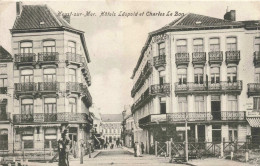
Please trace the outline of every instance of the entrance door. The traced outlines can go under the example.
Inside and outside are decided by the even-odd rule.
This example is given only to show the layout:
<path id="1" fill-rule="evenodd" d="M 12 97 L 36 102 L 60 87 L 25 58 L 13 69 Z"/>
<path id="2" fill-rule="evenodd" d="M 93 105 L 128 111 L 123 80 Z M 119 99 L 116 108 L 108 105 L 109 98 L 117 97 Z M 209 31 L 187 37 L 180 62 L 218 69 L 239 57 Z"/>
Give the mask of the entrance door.
<path id="1" fill-rule="evenodd" d="M 205 140 L 205 125 L 198 125 L 197 127 L 198 131 L 197 129 L 198 135 L 198 142 L 204 142 Z"/>
<path id="2" fill-rule="evenodd" d="M 211 101 L 211 108 L 213 119 L 214 120 L 221 120 L 221 105 L 220 101 Z"/>

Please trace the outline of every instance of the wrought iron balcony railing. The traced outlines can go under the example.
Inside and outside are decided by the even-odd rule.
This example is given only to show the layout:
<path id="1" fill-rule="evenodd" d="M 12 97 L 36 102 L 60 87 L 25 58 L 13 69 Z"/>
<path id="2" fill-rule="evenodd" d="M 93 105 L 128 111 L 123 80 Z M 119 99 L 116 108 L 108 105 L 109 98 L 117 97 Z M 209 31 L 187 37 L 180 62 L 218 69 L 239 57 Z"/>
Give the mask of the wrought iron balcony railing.
<path id="1" fill-rule="evenodd" d="M 236 51 L 226 51 L 226 63 L 229 64 L 233 63 L 238 64 L 240 60 L 240 51 L 238 50 Z"/>
<path id="2" fill-rule="evenodd" d="M 0 94 L 7 94 L 7 87 L 0 87 Z"/>
<path id="3" fill-rule="evenodd" d="M 67 82 L 66 85 L 66 90 L 70 92 L 72 92 L 81 93 L 82 91 L 82 84 L 77 82 Z"/>
<path id="4" fill-rule="evenodd" d="M 223 60 L 223 52 L 221 51 L 213 51 L 208 53 L 209 59 L 209 63 L 212 64 L 221 64 Z"/>
<path id="5" fill-rule="evenodd" d="M 11 120 L 11 116 L 10 115 L 12 114 L 8 113 L 4 112 L 6 113 L 0 113 L 0 121 L 10 121 Z"/>
<path id="6" fill-rule="evenodd" d="M 31 63 L 36 62 L 36 54 L 34 53 L 22 53 L 18 54 L 15 54 L 15 62 L 18 63 Z"/>
<path id="7" fill-rule="evenodd" d="M 17 93 L 22 92 L 29 92 L 29 93 L 37 91 L 37 83 L 32 82 L 29 82 L 25 83 L 16 83 L 14 84 L 15 88 L 15 92 Z"/>
<path id="8" fill-rule="evenodd" d="M 132 106 L 131 109 L 132 112 L 134 112 L 138 109 L 144 105 L 152 99 L 153 95 L 151 95 L 151 91 L 150 86 L 136 101 Z"/>
<path id="9" fill-rule="evenodd" d="M 60 90 L 60 83 L 58 82 L 39 82 L 38 85 L 38 90 L 42 92 L 47 91 L 45 92 L 49 92 L 53 91 L 56 92 Z"/>
<path id="10" fill-rule="evenodd" d="M 91 106 L 92 104 L 92 97 L 89 91 L 87 86 L 83 86 L 82 89 L 83 94 L 86 99 L 86 102 L 88 106 Z"/>
<path id="11" fill-rule="evenodd" d="M 195 64 L 205 64 L 206 60 L 206 52 L 193 52 L 192 55 L 192 63 Z"/>
<path id="12" fill-rule="evenodd" d="M 209 93 L 207 92 L 218 93 L 235 92 L 235 91 L 240 92 L 242 91 L 242 82 L 243 81 L 239 80 L 236 82 L 230 82 L 222 81 L 218 83 L 204 82 L 202 83 L 204 84 L 198 84 L 191 82 L 186 83 L 188 84 L 183 84 L 175 83 L 175 93 L 191 93 L 200 92 L 198 93 L 204 92 Z"/>
<path id="13" fill-rule="evenodd" d="M 169 95 L 171 90 L 170 84 L 169 83 L 165 83 L 161 85 L 159 84 L 155 85 L 151 85 L 151 94 L 158 95 L 158 94 L 163 95 Z"/>
<path id="14" fill-rule="evenodd" d="M 254 62 L 255 66 L 260 64 L 260 51 L 255 51 L 254 54 Z"/>
<path id="15" fill-rule="evenodd" d="M 82 61 L 81 63 L 81 57 L 83 57 L 79 54 L 67 52 L 66 55 L 66 62 L 69 63 L 73 63 L 79 65 L 81 65 Z"/>
<path id="16" fill-rule="evenodd" d="M 166 122 L 167 120 L 166 116 L 168 115 L 165 114 L 151 114 L 147 116 L 140 119 L 139 120 L 139 126 L 144 126 L 149 124 L 150 123 Z"/>
<path id="17" fill-rule="evenodd" d="M 155 68 L 164 67 L 166 64 L 166 55 L 160 55 L 158 56 L 157 56 L 153 58 L 154 62 L 154 64 Z"/>
<path id="18" fill-rule="evenodd" d="M 259 95 L 260 93 L 260 83 L 251 83 L 247 84 L 248 86 L 248 93 L 247 91 L 248 95 L 248 96 L 252 96 Z"/>
<path id="19" fill-rule="evenodd" d="M 88 115 L 85 113 L 74 113 L 65 112 L 61 113 L 55 113 L 51 114 L 43 113 L 25 114 L 14 114 L 13 117 L 13 121 L 15 124 L 28 123 L 35 123 L 54 122 L 71 122 L 84 123 L 88 123 Z"/>
<path id="20" fill-rule="evenodd" d="M 175 59 L 176 65 L 188 65 L 189 63 L 189 53 L 176 53 L 175 55 Z"/>
<path id="21" fill-rule="evenodd" d="M 91 77 L 87 64 L 85 59 L 83 58 L 85 57 L 81 57 L 82 59 L 82 69 L 81 70 L 87 82 L 88 86 L 92 85 L 91 84 Z"/>
<path id="22" fill-rule="evenodd" d="M 38 53 L 38 61 L 41 62 L 48 63 L 52 62 L 56 62 L 59 61 L 59 53 L 57 52 L 40 52 L 42 53 Z"/>

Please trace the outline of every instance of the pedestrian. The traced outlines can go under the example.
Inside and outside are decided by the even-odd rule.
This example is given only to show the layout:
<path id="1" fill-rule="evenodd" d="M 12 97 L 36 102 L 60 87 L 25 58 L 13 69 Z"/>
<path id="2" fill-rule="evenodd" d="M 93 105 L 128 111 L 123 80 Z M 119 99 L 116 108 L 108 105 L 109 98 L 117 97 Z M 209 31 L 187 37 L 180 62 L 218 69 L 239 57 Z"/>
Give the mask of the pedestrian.
<path id="1" fill-rule="evenodd" d="M 141 143 L 141 149 L 143 155 L 144 153 L 144 145 L 142 141 Z"/>
<path id="2" fill-rule="evenodd" d="M 70 149 L 71 145 L 71 141 L 67 134 L 67 130 L 65 128 L 64 132 L 63 132 L 61 137 L 62 137 L 58 142 L 59 159 L 59 166 L 69 166 L 69 161 L 68 156 Z"/>
<path id="3" fill-rule="evenodd" d="M 136 156 L 139 157 L 140 157 L 140 146 L 138 142 L 137 141 L 136 152 Z"/>

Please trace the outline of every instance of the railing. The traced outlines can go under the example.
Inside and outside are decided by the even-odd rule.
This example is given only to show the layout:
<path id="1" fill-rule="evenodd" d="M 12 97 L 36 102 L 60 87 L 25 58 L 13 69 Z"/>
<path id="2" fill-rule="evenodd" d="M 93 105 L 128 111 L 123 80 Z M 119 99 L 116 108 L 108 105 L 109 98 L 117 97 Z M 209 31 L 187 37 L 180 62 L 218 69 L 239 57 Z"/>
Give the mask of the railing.
<path id="1" fill-rule="evenodd" d="M 81 63 L 81 55 L 79 54 L 67 52 L 66 55 L 66 60 L 70 62 Z"/>
<path id="2" fill-rule="evenodd" d="M 151 115 L 147 115 L 147 116 L 140 119 L 139 120 L 139 125 L 144 125 L 150 123 L 166 122 L 167 121 L 166 114 L 149 114 Z"/>
<path id="3" fill-rule="evenodd" d="M 137 101 L 132 105 L 131 110 L 133 112 L 148 102 L 151 97 L 152 97 L 150 88 L 146 88 L 148 89 L 137 99 L 139 100 L 135 100 Z"/>
<path id="4" fill-rule="evenodd" d="M 175 56 L 175 61 L 177 65 L 186 64 L 190 63 L 189 62 L 189 53 L 176 53 Z"/>
<path id="5" fill-rule="evenodd" d="M 161 55 L 157 56 L 153 58 L 154 62 L 154 66 L 157 68 L 158 67 L 164 66 L 166 63 L 166 55 Z"/>
<path id="6" fill-rule="evenodd" d="M 84 57 L 80 57 L 82 58 L 82 69 L 83 75 L 84 75 L 89 86 L 91 85 L 91 76 L 86 62 L 85 61 Z"/>
<path id="7" fill-rule="evenodd" d="M 18 92 L 32 92 L 37 90 L 37 83 L 31 82 L 27 82 L 29 83 L 17 83 L 13 84 L 15 85 L 15 91 Z"/>
<path id="8" fill-rule="evenodd" d="M 73 82 L 68 82 L 67 81 L 66 86 L 67 91 L 73 92 L 77 92 L 80 93 L 82 89 L 82 84 L 81 83 Z"/>
<path id="9" fill-rule="evenodd" d="M 64 112 L 62 113 L 55 113 L 51 114 L 43 113 L 25 114 L 14 114 L 13 117 L 14 123 L 31 123 L 48 122 L 73 122 L 71 121 L 87 123 L 88 121 L 88 115 L 85 113 L 74 113 Z"/>
<path id="10" fill-rule="evenodd" d="M 155 85 L 151 85 L 151 94 L 166 94 L 164 95 L 170 94 L 171 88 L 170 89 L 170 84 L 169 83 L 165 83 L 161 85 L 159 84 Z"/>
<path id="11" fill-rule="evenodd" d="M 254 54 L 254 64 L 256 65 L 260 63 L 260 51 L 255 51 Z"/>
<path id="12" fill-rule="evenodd" d="M 0 87 L 0 94 L 7 94 L 7 87 Z"/>
<path id="13" fill-rule="evenodd" d="M 58 82 L 39 82 L 38 85 L 38 90 L 41 91 L 58 91 L 60 88 L 60 83 Z"/>
<path id="14" fill-rule="evenodd" d="M 43 53 L 38 53 L 38 61 L 41 62 L 55 62 L 59 60 L 59 53 L 57 52 L 41 52 Z"/>
<path id="15" fill-rule="evenodd" d="M 19 54 L 15 54 L 15 62 L 19 62 L 20 63 L 24 62 L 25 63 L 32 62 L 36 62 L 36 54 L 34 53 L 21 53 Z"/>
<path id="16" fill-rule="evenodd" d="M 234 63 L 238 64 L 238 63 L 240 60 L 240 51 L 236 50 L 238 51 L 226 51 L 226 63 Z"/>
<path id="17" fill-rule="evenodd" d="M 12 114 L 8 113 L 0 113 L 0 121 L 9 121 L 10 119 L 10 115 Z"/>
<path id="18" fill-rule="evenodd" d="M 89 91 L 87 86 L 83 86 L 82 89 L 83 95 L 86 97 L 88 106 L 91 106 L 92 104 L 92 97 Z"/>
<path id="19" fill-rule="evenodd" d="M 215 63 L 221 63 L 223 60 L 223 52 L 221 51 L 213 51 L 208 53 L 209 58 L 209 62 L 210 64 Z"/>
<path id="20" fill-rule="evenodd" d="M 259 95 L 260 93 L 260 83 L 251 83 L 247 84 L 248 86 L 248 95 L 250 96 L 255 95 Z"/>
<path id="21" fill-rule="evenodd" d="M 200 63 L 201 64 L 206 62 L 206 52 L 193 52 L 192 55 L 192 61 L 193 65 L 195 63 Z"/>

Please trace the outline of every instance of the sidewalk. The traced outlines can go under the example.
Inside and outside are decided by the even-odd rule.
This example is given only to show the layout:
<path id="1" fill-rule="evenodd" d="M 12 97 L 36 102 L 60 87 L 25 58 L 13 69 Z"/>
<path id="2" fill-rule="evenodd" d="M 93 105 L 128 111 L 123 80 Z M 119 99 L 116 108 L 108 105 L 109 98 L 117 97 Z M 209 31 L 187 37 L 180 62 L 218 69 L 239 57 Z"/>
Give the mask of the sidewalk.
<path id="1" fill-rule="evenodd" d="M 251 164 L 239 162 L 238 161 L 234 161 L 225 159 L 211 158 L 207 158 L 205 159 L 199 160 L 201 159 L 191 160 L 187 163 L 189 164 L 199 166 L 252 166 Z"/>

